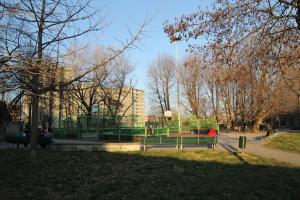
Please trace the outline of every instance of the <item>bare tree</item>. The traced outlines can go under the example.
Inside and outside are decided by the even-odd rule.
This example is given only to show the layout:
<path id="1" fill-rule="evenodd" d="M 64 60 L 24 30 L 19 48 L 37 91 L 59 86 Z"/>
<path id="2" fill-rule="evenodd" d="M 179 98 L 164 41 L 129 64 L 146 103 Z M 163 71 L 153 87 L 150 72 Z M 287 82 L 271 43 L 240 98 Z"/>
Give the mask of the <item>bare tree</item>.
<path id="1" fill-rule="evenodd" d="M 62 96 L 66 95 L 68 96 L 66 104 L 68 102 L 68 98 L 74 100 L 73 104 L 77 104 L 77 110 L 83 112 L 85 115 L 90 116 L 92 115 L 92 106 L 99 103 L 101 100 L 98 94 L 100 86 L 108 75 L 108 73 L 105 69 L 104 65 L 86 76 L 80 78 L 80 79 L 73 82 L 65 88 L 62 92 L 61 98 L 64 99 Z M 97 64 L 101 63 L 105 57 L 107 57 L 102 49 L 98 47 L 94 48 L 87 47 L 79 50 L 75 51 L 71 48 L 71 53 L 65 58 L 65 62 L 72 66 L 72 69 L 69 73 L 69 79 L 79 76 L 84 70 L 88 69 Z M 65 83 L 69 80 L 64 80 Z"/>
<path id="2" fill-rule="evenodd" d="M 208 99 L 209 99 L 212 106 L 212 110 L 214 117 L 219 124 L 220 120 L 219 118 L 221 113 L 220 112 L 220 90 L 221 86 L 220 85 L 221 81 L 220 76 L 220 70 L 210 69 L 206 69 L 206 70 L 202 72 L 205 74 L 203 78 L 206 86 L 207 92 L 206 92 Z"/>
<path id="3" fill-rule="evenodd" d="M 112 119 L 117 125 L 127 113 L 132 106 L 136 101 L 132 98 L 132 93 L 134 88 L 132 72 L 133 72 L 133 67 L 124 56 L 120 56 L 108 65 L 104 67 L 107 75 L 104 80 L 102 75 L 97 80 L 101 80 L 101 84 L 99 84 L 100 89 L 99 92 L 99 96 L 105 107 L 104 111 L 105 113 L 104 115 Z M 128 99 L 132 99 L 130 103 L 125 104 L 125 101 L 128 101 Z M 103 73 L 99 74 L 103 75 Z"/>
<path id="4" fill-rule="evenodd" d="M 42 73 L 47 71 L 48 66 L 43 63 L 43 58 L 52 56 L 52 51 L 59 42 L 63 42 L 66 40 L 77 37 L 91 31 L 99 30 L 101 27 L 99 22 L 92 22 L 92 24 L 82 29 L 78 27 L 74 28 L 73 24 L 83 21 L 89 20 L 97 13 L 93 12 L 86 13 L 90 2 L 86 1 L 81 3 L 78 2 L 45 0 L 39 1 L 28 0 L 30 1 L 21 1 L 10 3 L 1 2 L 1 6 L 8 14 L 12 19 L 16 25 L 11 28 L 17 32 L 25 44 L 33 43 L 33 48 L 28 56 L 30 59 L 28 74 L 33 78 L 26 82 L 20 78 L 19 81 L 27 86 L 31 94 L 32 112 L 31 127 L 32 131 L 31 142 L 31 146 L 33 155 L 36 154 L 38 125 L 39 101 L 39 96 L 41 92 Z M 29 60 L 21 58 L 22 62 Z"/>
<path id="5" fill-rule="evenodd" d="M 185 15 L 178 19 L 172 24 L 166 22 L 164 30 L 172 41 L 181 40 L 186 40 L 202 38 L 206 39 L 206 48 L 210 49 L 212 62 L 218 65 L 218 70 L 225 75 L 220 80 L 221 85 L 220 92 L 223 99 L 224 108 L 231 124 L 242 122 L 250 121 L 253 126 L 253 131 L 258 131 L 260 123 L 268 116 L 275 112 L 276 108 L 281 102 L 278 97 L 284 90 L 281 85 L 282 78 L 287 82 L 289 87 L 298 97 L 300 96 L 296 86 L 299 79 L 298 73 L 291 77 L 288 71 L 296 71 L 299 67 L 299 58 L 297 55 L 299 39 L 300 15 L 300 1 L 271 1 L 263 0 L 257 1 L 253 0 L 237 1 L 220 0 L 222 1 L 216 1 L 213 7 L 207 11 L 199 10 L 189 15 Z M 191 51 L 198 52 L 202 48 L 198 45 L 192 45 Z M 215 83 L 210 84 L 214 87 Z"/>
<path id="6" fill-rule="evenodd" d="M 150 67 L 148 71 L 149 86 L 150 90 L 153 95 L 153 101 L 157 103 L 158 103 L 159 106 L 161 111 L 161 115 L 163 116 L 165 111 L 171 110 L 171 105 L 170 101 L 172 88 L 174 86 L 175 76 L 175 63 L 174 58 L 168 55 L 159 55 L 153 62 Z M 167 119 L 164 117 L 164 120 L 167 124 Z"/>
<path id="7" fill-rule="evenodd" d="M 100 67 L 88 76 L 83 77 L 68 86 L 68 90 L 74 99 L 74 102 L 78 102 L 78 107 L 85 115 L 90 116 L 92 115 L 92 106 L 96 104 L 101 104 L 103 117 L 110 118 L 117 124 L 127 112 L 134 102 L 125 105 L 124 101 L 130 97 L 133 89 L 132 80 L 132 76 L 133 68 L 125 56 L 122 55 L 115 58 L 114 61 Z M 75 67 L 74 76 L 76 76 L 83 70 L 90 67 L 90 65 L 96 65 L 102 62 L 111 53 L 108 48 L 102 47 L 98 47 L 94 49 L 86 48 L 81 51 L 73 52 L 77 55 L 73 55 L 68 58 L 71 65 Z"/>
<path id="8" fill-rule="evenodd" d="M 32 155 L 36 155 L 38 124 L 39 96 L 44 93 L 53 90 L 60 90 L 57 88 L 66 86 L 90 73 L 100 67 L 110 62 L 123 53 L 127 49 L 133 46 L 135 42 L 141 38 L 143 29 L 147 22 L 141 25 L 140 29 L 129 40 L 124 43 L 122 48 L 118 50 L 113 50 L 112 54 L 100 63 L 91 67 L 72 79 L 62 85 L 52 83 L 46 86 L 42 84 L 43 80 L 41 76 L 46 72 L 48 67 L 43 64 L 43 59 L 46 58 L 56 57 L 54 49 L 68 40 L 81 36 L 92 31 L 97 31 L 102 29 L 105 24 L 103 22 L 104 17 L 100 15 L 102 11 L 96 10 L 92 10 L 90 6 L 90 0 L 73 2 L 75 1 L 62 0 L 58 1 L 52 0 L 43 0 L 41 1 L 30 0 L 26 1 L 15 1 L 11 4 L 1 0 L 0 6 L 3 10 L 6 24 L 12 20 L 11 26 L 5 26 L 3 29 L 13 31 L 20 42 L 16 44 L 12 44 L 10 49 L 6 48 L 4 58 L 10 58 L 10 66 L 2 69 L 1 73 L 12 71 L 11 68 L 18 71 L 22 70 L 26 72 L 30 79 L 18 79 L 19 85 L 26 86 L 21 88 L 31 97 L 32 118 L 31 123 L 32 134 L 31 141 Z M 24 68 L 24 62 L 28 64 L 29 68 Z M 17 47 L 18 51 L 13 51 L 15 54 L 10 53 Z M 29 50 L 26 46 L 32 47 Z"/>
<path id="9" fill-rule="evenodd" d="M 194 38 L 196 39 L 202 36 L 208 36 L 209 40 L 213 40 L 224 45 L 233 45 L 233 43 L 241 41 L 248 37 L 259 34 L 262 39 L 271 35 L 274 41 L 278 40 L 280 38 L 286 42 L 295 44 L 297 40 L 288 41 L 292 35 L 294 36 L 300 29 L 300 3 L 298 0 L 294 1 L 287 1 L 277 0 L 273 1 L 263 0 L 243 0 L 245 1 L 235 0 L 231 1 L 227 0 L 217 0 L 211 10 L 199 10 L 188 15 L 184 15 L 180 18 L 178 18 L 174 24 L 169 24 L 167 21 L 164 29 L 172 41 L 176 38 L 187 39 Z"/>
<path id="10" fill-rule="evenodd" d="M 267 117 L 273 113 L 275 108 L 280 103 L 284 103 L 279 101 L 278 96 L 282 92 L 280 89 L 281 77 L 278 71 L 278 64 L 274 58 L 277 52 L 270 44 L 269 41 L 262 41 L 258 44 L 254 44 L 256 37 L 252 37 L 241 45 L 242 43 L 235 49 L 234 53 L 230 52 L 230 62 L 224 60 L 227 56 L 223 55 L 219 62 L 221 67 L 217 70 L 224 74 L 220 78 L 221 87 L 220 87 L 226 113 L 232 126 L 243 125 L 244 127 L 247 121 L 253 125 L 253 131 L 257 132 L 262 121 Z"/>
<path id="11" fill-rule="evenodd" d="M 299 48 L 300 12 L 300 1 L 287 1 L 277 0 L 273 1 L 263 0 L 247 0 L 243 1 L 235 0 L 233 1 L 225 0 L 215 1 L 214 6 L 208 10 L 199 10 L 188 15 L 184 15 L 176 20 L 173 24 L 166 22 L 164 29 L 171 41 L 182 40 L 197 39 L 201 37 L 207 39 L 206 46 L 223 48 L 223 51 L 227 51 L 234 53 L 237 45 L 244 43 L 246 39 L 256 37 L 255 42 L 260 43 L 269 40 L 269 44 L 276 50 L 276 55 L 272 58 L 277 60 L 281 57 L 286 57 L 287 52 L 295 51 Z M 297 64 L 298 60 L 292 59 L 293 63 L 290 62 L 290 67 L 298 68 Z M 277 64 L 278 71 L 281 75 L 285 74 L 282 70 L 281 66 Z M 295 91 L 298 95 L 300 91 Z M 294 77 L 296 80 L 300 77 Z"/>
<path id="12" fill-rule="evenodd" d="M 189 107 L 185 106 L 192 114 L 199 118 L 202 114 L 203 113 L 203 109 L 207 109 L 203 107 L 203 84 L 204 76 L 203 71 L 204 65 L 200 59 L 195 55 L 190 55 L 192 56 L 187 57 L 180 71 L 181 83 L 183 90 L 188 102 L 188 106 Z"/>

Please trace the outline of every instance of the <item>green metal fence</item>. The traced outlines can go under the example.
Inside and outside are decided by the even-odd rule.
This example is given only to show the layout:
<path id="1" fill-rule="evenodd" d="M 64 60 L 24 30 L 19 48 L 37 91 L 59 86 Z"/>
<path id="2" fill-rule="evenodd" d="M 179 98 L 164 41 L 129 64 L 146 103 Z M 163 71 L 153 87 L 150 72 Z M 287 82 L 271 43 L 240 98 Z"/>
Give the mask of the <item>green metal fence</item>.
<path id="1" fill-rule="evenodd" d="M 146 137 L 152 138 L 156 137 L 169 136 L 169 133 L 179 133 L 179 126 L 177 122 L 171 120 L 169 123 L 169 127 L 153 127 L 152 125 L 147 127 L 123 127 L 120 118 L 112 119 L 104 118 L 97 116 L 78 116 L 77 119 L 68 118 L 62 121 L 60 128 L 54 128 L 53 130 L 55 138 L 72 138 L 92 140 L 96 140 L 106 138 L 117 140 L 122 141 L 120 140 L 131 139 L 128 137 L 134 137 L 133 140 L 138 140 L 137 136 L 138 137 Z M 190 117 L 188 118 L 183 118 L 180 125 L 181 133 L 203 133 L 208 132 L 209 128 L 215 128 L 216 131 L 219 131 L 219 127 L 215 120 L 211 119 L 198 119 L 194 117 Z M 151 140 L 159 140 L 157 139 L 148 139 Z M 173 138 L 168 140 L 173 141 Z"/>
<path id="2" fill-rule="evenodd" d="M 79 127 L 66 127 L 62 128 L 59 128 L 53 129 L 55 137 L 58 138 L 69 138 L 86 139 L 90 139 L 95 140 L 105 138 L 111 138 L 109 139 L 124 137 L 136 137 L 163 136 L 167 136 L 169 132 L 169 128 L 158 128 L 136 127 L 105 127 L 107 128 L 101 127 L 91 127 L 87 128 Z"/>
<path id="3" fill-rule="evenodd" d="M 210 128 L 214 128 L 218 133 L 219 131 L 219 126 L 217 122 L 213 119 L 205 118 L 207 119 L 198 119 L 195 117 L 190 117 L 188 118 L 183 118 L 181 121 L 180 125 L 181 133 L 207 133 Z M 178 133 L 179 131 L 179 125 L 178 121 L 174 120 L 175 121 L 170 121 L 169 124 L 170 132 L 173 133 Z"/>
<path id="4" fill-rule="evenodd" d="M 182 137 L 178 135 L 177 137 L 160 136 L 158 137 L 144 137 L 143 140 L 143 149 L 145 150 L 154 147 L 163 147 L 181 149 L 181 150 L 185 147 L 206 147 L 214 149 L 217 143 L 217 136 L 215 137 L 204 136 L 192 137 Z"/>

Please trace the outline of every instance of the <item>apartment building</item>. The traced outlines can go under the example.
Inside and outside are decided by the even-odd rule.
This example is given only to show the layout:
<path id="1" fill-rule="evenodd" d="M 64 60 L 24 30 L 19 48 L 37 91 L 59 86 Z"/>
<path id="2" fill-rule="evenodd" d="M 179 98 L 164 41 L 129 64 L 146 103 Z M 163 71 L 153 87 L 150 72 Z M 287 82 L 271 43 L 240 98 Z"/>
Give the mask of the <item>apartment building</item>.
<path id="1" fill-rule="evenodd" d="M 52 118 L 51 125 L 52 123 L 52 127 L 62 127 L 63 125 L 62 121 L 67 118 L 71 118 L 75 121 L 78 115 L 83 115 L 85 114 L 82 109 L 84 106 L 81 102 L 77 100 L 71 92 L 67 90 L 59 92 L 49 92 L 40 97 L 40 106 L 39 117 L 40 125 L 45 124 L 45 122 L 47 127 L 49 123 L 49 118 Z M 119 109 L 117 113 L 118 116 L 122 116 L 122 122 L 121 120 L 123 126 L 144 126 L 144 117 L 145 113 L 144 102 L 144 91 L 137 89 L 128 87 L 124 87 L 122 90 L 121 96 L 119 96 L 119 89 L 115 89 L 105 88 L 106 92 L 112 94 L 109 98 L 118 103 L 118 102 L 122 104 Z M 105 116 L 107 108 L 106 104 L 104 102 L 106 97 L 105 96 L 100 88 L 97 88 L 95 96 L 97 104 L 92 105 L 92 115 L 97 115 L 101 117 L 108 117 Z M 58 81 L 64 81 L 71 80 L 73 76 L 74 72 L 69 68 L 63 68 L 58 72 L 57 76 L 59 76 Z M 27 122 L 30 117 L 30 102 L 29 98 L 25 98 L 23 105 L 23 121 Z M 87 82 L 84 88 L 90 88 Z M 88 93 L 90 92 L 86 92 L 87 96 L 83 97 L 89 99 Z"/>

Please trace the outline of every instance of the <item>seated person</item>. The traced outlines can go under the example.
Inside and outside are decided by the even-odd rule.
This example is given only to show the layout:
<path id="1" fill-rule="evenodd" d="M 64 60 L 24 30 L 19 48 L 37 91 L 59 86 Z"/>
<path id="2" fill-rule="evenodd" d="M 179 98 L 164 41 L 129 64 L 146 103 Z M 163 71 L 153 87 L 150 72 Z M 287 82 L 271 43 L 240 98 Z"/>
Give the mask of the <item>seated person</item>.
<path id="1" fill-rule="evenodd" d="M 49 146 L 52 142 L 52 133 L 45 128 L 43 128 L 38 136 L 38 143 L 41 147 L 45 147 Z"/>

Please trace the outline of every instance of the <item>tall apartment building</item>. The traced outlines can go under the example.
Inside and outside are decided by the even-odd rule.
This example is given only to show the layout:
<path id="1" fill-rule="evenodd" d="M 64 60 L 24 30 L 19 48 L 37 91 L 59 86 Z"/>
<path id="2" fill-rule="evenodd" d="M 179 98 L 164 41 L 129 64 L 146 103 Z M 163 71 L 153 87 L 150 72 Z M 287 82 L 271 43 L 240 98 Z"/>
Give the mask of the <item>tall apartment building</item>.
<path id="1" fill-rule="evenodd" d="M 50 113 L 52 113 L 52 126 L 54 127 L 58 127 L 59 125 L 59 118 L 64 119 L 70 114 L 67 112 L 66 111 L 68 106 L 70 108 L 71 104 L 67 104 L 66 98 L 67 99 L 70 97 L 65 93 L 67 92 L 48 92 L 44 94 L 39 96 L 39 124 L 40 126 L 48 122 L 51 115 Z M 55 79 L 57 82 L 65 82 L 72 79 L 74 72 L 75 71 L 71 68 L 60 67 L 57 71 L 55 75 Z M 25 98 L 23 98 L 22 109 L 22 121 L 27 122 L 28 122 L 31 115 L 30 111 L 31 109 L 30 100 L 30 96 L 25 96 Z"/>
<path id="2" fill-rule="evenodd" d="M 80 107 L 84 106 L 68 91 L 63 91 L 59 92 L 49 92 L 44 95 L 40 98 L 39 106 L 40 110 L 39 115 L 39 121 L 40 125 L 47 123 L 47 122 L 51 116 L 49 113 L 52 112 L 52 127 L 59 127 L 63 126 L 62 121 L 68 117 L 71 117 L 74 121 L 78 115 L 82 113 Z M 145 91 L 127 87 L 124 87 L 121 98 L 122 100 L 122 104 L 121 108 L 118 113 L 119 116 L 123 116 L 122 121 L 121 120 L 123 126 L 144 126 L 144 117 L 145 113 L 144 102 L 144 92 Z M 97 109 L 92 109 L 93 115 L 98 115 L 104 117 L 103 112 L 106 108 L 105 104 L 101 99 L 102 97 L 100 87 L 96 93 L 96 95 L 99 101 L 98 105 L 93 105 L 93 107 L 97 107 Z M 58 81 L 64 81 L 71 80 L 74 74 L 72 68 L 61 68 L 61 69 L 56 76 L 59 76 Z M 30 102 L 28 97 L 23 104 L 23 121 L 27 122 L 30 116 L 29 112 L 30 108 Z M 118 94 L 118 91 L 114 91 L 113 97 Z M 105 88 L 109 90 L 113 91 L 114 89 Z M 52 100 L 52 106 L 50 106 L 51 102 Z M 85 98 L 89 98 L 87 95 Z M 87 84 L 87 88 L 89 88 Z"/>
<path id="3" fill-rule="evenodd" d="M 142 90 L 137 89 L 133 89 L 129 92 L 131 93 L 125 97 L 123 104 L 124 104 L 121 110 L 121 114 L 125 112 L 124 116 L 125 116 L 123 120 L 122 121 L 128 125 L 133 126 L 144 126 L 145 120 L 144 118 L 145 114 L 144 95 L 144 91 Z"/>

